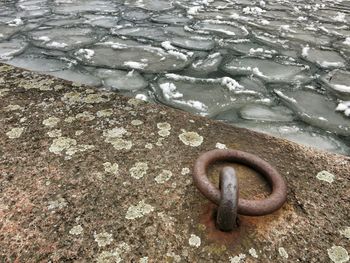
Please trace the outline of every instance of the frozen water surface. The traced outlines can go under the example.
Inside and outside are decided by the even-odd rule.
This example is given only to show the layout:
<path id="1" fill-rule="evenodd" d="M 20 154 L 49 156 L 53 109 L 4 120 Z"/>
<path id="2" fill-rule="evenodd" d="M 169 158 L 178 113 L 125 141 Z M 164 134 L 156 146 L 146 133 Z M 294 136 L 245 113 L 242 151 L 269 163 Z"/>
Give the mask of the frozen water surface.
<path id="1" fill-rule="evenodd" d="M 350 138 L 350 1 L 312 0 L 308 1 L 274 0 L 259 1 L 241 0 L 192 0 L 125 0 L 8 0 L 2 2 L 0 8 L 0 60 L 13 65 L 63 78 L 74 82 L 106 88 L 124 94 L 165 104 L 177 108 L 289 139 L 308 145 L 335 152 L 349 154 Z"/>

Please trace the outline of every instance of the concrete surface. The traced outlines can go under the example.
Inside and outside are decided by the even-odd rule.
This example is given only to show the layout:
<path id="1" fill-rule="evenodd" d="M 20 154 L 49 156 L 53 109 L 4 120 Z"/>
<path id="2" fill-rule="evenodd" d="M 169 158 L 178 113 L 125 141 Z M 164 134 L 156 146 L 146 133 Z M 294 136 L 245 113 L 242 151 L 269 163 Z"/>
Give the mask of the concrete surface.
<path id="1" fill-rule="evenodd" d="M 83 87 L 61 80 L 0 64 L 0 262 L 232 262 L 345 262 L 349 260 L 350 242 L 350 161 L 348 157 L 318 151 L 280 139 L 227 125 L 180 111 L 120 96 L 114 93 Z M 230 234 L 216 230 L 213 219 L 214 206 L 202 196 L 192 183 L 191 171 L 194 161 L 201 152 L 224 146 L 253 153 L 271 163 L 286 179 L 289 187 L 288 202 L 276 213 L 262 217 L 240 217 L 241 226 Z M 268 194 L 268 187 L 254 172 L 244 167 L 235 165 L 238 170 L 241 195 L 247 198 L 259 198 Z M 209 172 L 217 183 L 218 164 Z"/>

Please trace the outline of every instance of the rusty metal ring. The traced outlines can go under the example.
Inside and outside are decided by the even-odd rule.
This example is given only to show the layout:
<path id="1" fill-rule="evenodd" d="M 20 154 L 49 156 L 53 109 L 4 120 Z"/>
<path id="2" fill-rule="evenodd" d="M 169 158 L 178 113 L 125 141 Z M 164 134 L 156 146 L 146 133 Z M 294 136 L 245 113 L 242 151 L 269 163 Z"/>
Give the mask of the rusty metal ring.
<path id="1" fill-rule="evenodd" d="M 239 193 L 238 184 L 238 179 L 235 172 L 233 168 L 228 166 L 223 168 L 220 173 L 220 191 L 221 195 L 220 202 L 217 212 L 217 224 L 219 229 L 223 231 L 230 231 L 234 229 L 237 225 L 237 214 Z"/>
<path id="2" fill-rule="evenodd" d="M 220 192 L 209 180 L 207 176 L 207 170 L 209 166 L 216 162 L 221 161 L 236 162 L 248 166 L 263 176 L 267 179 L 272 189 L 272 193 L 265 199 L 259 200 L 253 200 L 239 199 L 238 204 L 238 214 L 252 216 L 259 216 L 269 214 L 279 209 L 285 202 L 287 198 L 287 187 L 285 181 L 275 169 L 269 164 L 255 155 L 246 152 L 228 149 L 226 150 L 212 150 L 201 154 L 196 161 L 194 166 L 193 177 L 194 183 L 203 195 L 207 197 L 211 201 L 217 205 L 220 205 Z"/>

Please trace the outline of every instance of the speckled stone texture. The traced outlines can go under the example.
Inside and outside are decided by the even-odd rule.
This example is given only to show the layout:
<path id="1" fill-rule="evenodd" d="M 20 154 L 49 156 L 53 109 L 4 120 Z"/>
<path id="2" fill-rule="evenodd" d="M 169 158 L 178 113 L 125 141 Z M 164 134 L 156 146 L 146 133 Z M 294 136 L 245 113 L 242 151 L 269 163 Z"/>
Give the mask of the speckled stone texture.
<path id="1" fill-rule="evenodd" d="M 350 248 L 349 232 L 350 220 L 350 158 L 318 151 L 289 142 L 188 114 L 184 112 L 120 96 L 114 93 L 89 88 L 0 64 L 0 262 L 287 262 L 346 262 Z M 289 187 L 288 202 L 276 213 L 261 217 L 240 217 L 240 227 L 231 233 L 223 233 L 215 229 L 213 218 L 215 207 L 201 195 L 192 183 L 191 172 L 194 161 L 201 152 L 214 149 L 216 145 L 254 153 L 272 164 L 285 177 Z M 269 188 L 256 173 L 242 166 L 236 165 L 242 197 L 261 198 L 268 194 Z M 209 171 L 213 179 L 217 183 L 218 171 L 223 164 L 218 164 Z"/>

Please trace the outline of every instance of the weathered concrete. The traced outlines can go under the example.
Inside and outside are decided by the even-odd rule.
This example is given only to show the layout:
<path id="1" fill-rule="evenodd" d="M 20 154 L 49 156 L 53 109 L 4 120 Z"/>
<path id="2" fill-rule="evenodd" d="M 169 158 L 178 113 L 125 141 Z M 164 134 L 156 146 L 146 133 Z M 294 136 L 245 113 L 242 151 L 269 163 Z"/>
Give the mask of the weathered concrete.
<path id="1" fill-rule="evenodd" d="M 64 81 L 0 65 L 0 262 L 7 262 L 139 262 L 244 262 L 333 262 L 345 262 L 350 248 L 350 187 L 350 161 L 348 157 L 321 152 L 289 142 L 188 114 L 184 112 L 123 97 L 116 94 L 76 86 Z M 274 165 L 286 179 L 289 187 L 288 201 L 281 210 L 271 215 L 257 218 L 240 216 L 241 227 L 232 233 L 223 233 L 216 230 L 212 218 L 214 206 L 207 201 L 192 184 L 191 169 L 194 161 L 201 152 L 215 148 L 217 143 L 256 154 Z M 262 197 L 268 193 L 266 184 L 253 172 L 241 166 L 236 166 L 239 174 L 241 195 L 250 198 Z M 209 172 L 217 178 L 218 165 Z"/>

